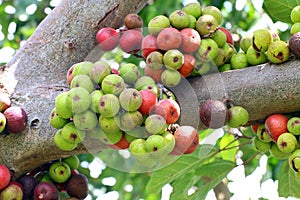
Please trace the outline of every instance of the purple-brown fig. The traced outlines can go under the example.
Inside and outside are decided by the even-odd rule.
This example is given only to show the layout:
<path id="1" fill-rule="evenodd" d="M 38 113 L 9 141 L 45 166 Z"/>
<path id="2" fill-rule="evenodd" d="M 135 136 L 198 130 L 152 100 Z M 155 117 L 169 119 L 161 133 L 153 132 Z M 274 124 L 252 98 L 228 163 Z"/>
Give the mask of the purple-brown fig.
<path id="1" fill-rule="evenodd" d="M 14 106 L 7 108 L 4 112 L 4 114 L 6 118 L 6 128 L 9 133 L 14 133 L 14 134 L 18 133 L 22 131 L 26 128 L 27 122 L 27 115 L 24 109 L 20 107 L 16 106 Z"/>

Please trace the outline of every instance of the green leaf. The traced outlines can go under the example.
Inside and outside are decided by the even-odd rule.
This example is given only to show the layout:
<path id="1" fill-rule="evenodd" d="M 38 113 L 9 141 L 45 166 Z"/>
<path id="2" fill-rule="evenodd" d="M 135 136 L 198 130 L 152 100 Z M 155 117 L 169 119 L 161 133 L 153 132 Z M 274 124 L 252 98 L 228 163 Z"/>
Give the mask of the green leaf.
<path id="1" fill-rule="evenodd" d="M 205 161 L 213 155 L 213 151 L 214 149 L 212 145 L 202 145 L 198 147 L 198 148 L 193 154 L 185 155 L 183 155 L 180 157 L 173 163 L 166 167 L 153 172 L 153 173 L 146 187 L 147 192 L 150 193 L 158 193 L 164 185 L 184 175 L 192 170 L 193 170 L 200 166 L 201 163 Z"/>
<path id="2" fill-rule="evenodd" d="M 278 192 L 280 197 L 287 197 L 291 196 L 299 198 L 300 196 L 300 189 L 299 191 L 300 185 L 300 180 L 299 180 L 296 178 L 294 173 L 290 168 L 287 161 L 283 163 L 280 169 L 278 176 Z"/>
<path id="3" fill-rule="evenodd" d="M 195 176 L 195 172 L 193 170 L 185 175 L 175 180 L 174 181 L 172 184 L 173 190 L 170 196 L 170 199 L 174 200 L 178 200 L 187 199 L 188 195 L 188 191 L 193 185 L 195 181 L 195 179 L 199 179 L 199 177 L 197 176 Z"/>
<path id="4" fill-rule="evenodd" d="M 235 138 L 233 134 L 225 133 L 223 137 L 221 138 L 220 143 L 221 155 L 224 160 L 235 161 L 236 158 L 235 157 L 238 150 L 237 144 L 238 145 L 239 145 L 239 141 L 237 140 L 235 140 Z M 221 150 L 223 149 L 225 149 L 225 150 Z"/>
<path id="5" fill-rule="evenodd" d="M 290 18 L 290 14 L 292 10 L 295 6 L 300 5 L 300 0 L 265 0 L 264 3 L 264 8 L 265 10 L 274 21 L 281 21 L 287 23 L 292 23 L 291 19 Z"/>
<path id="6" fill-rule="evenodd" d="M 226 176 L 236 165 L 235 163 L 230 161 L 224 160 L 216 160 L 215 162 L 209 163 L 201 166 L 196 170 L 196 174 L 202 177 L 205 181 L 205 183 L 199 186 L 196 191 L 193 195 L 191 195 L 189 199 L 193 200 L 201 200 L 206 198 L 208 192 L 213 188 L 226 177 Z"/>

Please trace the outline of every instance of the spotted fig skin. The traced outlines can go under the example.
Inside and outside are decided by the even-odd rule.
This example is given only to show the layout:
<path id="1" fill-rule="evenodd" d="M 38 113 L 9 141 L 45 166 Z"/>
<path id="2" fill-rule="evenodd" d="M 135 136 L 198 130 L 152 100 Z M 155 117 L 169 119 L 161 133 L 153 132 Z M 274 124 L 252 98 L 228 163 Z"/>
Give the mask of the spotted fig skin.
<path id="1" fill-rule="evenodd" d="M 293 34 L 295 35 L 292 35 L 289 41 L 289 48 L 292 53 L 298 58 L 300 58 L 300 32 L 297 33 Z"/>
<path id="2" fill-rule="evenodd" d="M 204 125 L 210 128 L 218 128 L 222 127 L 225 123 L 228 117 L 228 110 L 224 103 L 218 100 L 208 100 L 201 106 L 200 111 L 200 119 Z"/>
<path id="3" fill-rule="evenodd" d="M 26 113 L 24 109 L 20 107 L 16 106 L 12 106 L 12 107 L 7 108 L 4 113 L 5 116 L 7 121 L 6 126 L 7 131 L 10 133 L 16 134 L 22 131 L 26 128 L 28 118 Z"/>

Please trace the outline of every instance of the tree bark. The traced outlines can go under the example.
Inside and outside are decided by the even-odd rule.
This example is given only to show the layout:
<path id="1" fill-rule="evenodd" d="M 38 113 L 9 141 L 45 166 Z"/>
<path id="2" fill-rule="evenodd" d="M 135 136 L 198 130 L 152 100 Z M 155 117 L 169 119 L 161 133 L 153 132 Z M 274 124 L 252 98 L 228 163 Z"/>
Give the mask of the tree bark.
<path id="1" fill-rule="evenodd" d="M 97 0 L 84 1 L 80 0 L 64 0 L 53 11 L 38 27 L 34 33 L 19 50 L 13 59 L 7 66 L 3 67 L 0 73 L 0 93 L 9 93 L 14 104 L 23 107 L 28 115 L 28 125 L 25 131 L 17 135 L 0 135 L 0 162 L 8 166 L 11 170 L 15 178 L 49 161 L 75 154 L 100 152 L 105 146 L 93 141 L 87 142 L 70 152 L 61 151 L 54 146 L 53 137 L 56 130 L 49 125 L 49 115 L 54 105 L 55 97 L 60 93 L 67 90 L 66 75 L 68 68 L 73 64 L 85 60 L 94 62 L 100 59 L 101 53 L 97 48 L 95 37 L 96 31 L 105 26 L 117 28 L 121 26 L 124 18 L 128 13 L 137 12 L 146 4 L 147 0 Z M 235 105 L 241 105 L 249 111 L 251 121 L 262 120 L 271 113 L 288 113 L 300 110 L 300 80 L 299 75 L 300 65 L 299 61 L 291 61 L 280 65 L 273 65 L 267 64 L 229 72 L 212 74 L 202 77 L 183 79 L 180 85 L 171 89 L 177 97 L 182 110 L 181 124 L 188 124 L 195 127 L 204 128 L 199 119 L 199 107 L 205 100 L 210 98 L 217 99 L 230 98 Z"/>

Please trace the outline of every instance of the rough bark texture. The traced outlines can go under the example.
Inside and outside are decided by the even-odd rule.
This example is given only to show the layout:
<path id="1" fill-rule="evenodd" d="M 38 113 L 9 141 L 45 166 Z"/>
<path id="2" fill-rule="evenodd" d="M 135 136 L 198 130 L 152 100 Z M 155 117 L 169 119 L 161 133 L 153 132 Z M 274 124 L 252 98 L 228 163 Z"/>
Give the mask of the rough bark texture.
<path id="1" fill-rule="evenodd" d="M 54 129 L 50 127 L 48 118 L 51 111 L 54 106 L 54 99 L 61 92 L 67 89 L 66 76 L 67 69 L 73 64 L 84 60 L 89 55 L 88 60 L 95 61 L 99 59 L 101 55 L 98 49 L 93 51 L 96 47 L 95 35 L 100 28 L 108 26 L 115 28 L 122 26 L 124 17 L 128 14 L 133 12 L 137 12 L 146 5 L 147 0 L 132 0 L 128 1 L 118 0 L 64 0 L 53 11 L 38 27 L 35 32 L 21 48 L 13 59 L 0 73 L 0 93 L 10 93 L 14 105 L 19 105 L 25 109 L 29 117 L 27 129 L 22 134 L 16 135 L 1 135 L 0 140 L 0 163 L 6 164 L 15 173 L 15 177 L 48 161 L 53 160 L 73 154 L 77 154 L 87 152 L 83 146 L 78 147 L 74 152 L 64 152 L 57 149 L 53 142 Z M 88 150 L 100 151 L 104 146 L 100 144 L 96 144 Z M 95 51 L 97 54 L 90 53 Z"/>
<path id="2" fill-rule="evenodd" d="M 58 150 L 53 142 L 53 136 L 56 130 L 50 127 L 48 117 L 54 105 L 55 97 L 63 91 L 67 90 L 66 75 L 67 69 L 74 63 L 79 62 L 85 59 L 93 62 L 99 59 L 101 55 L 96 47 L 95 36 L 98 29 L 108 26 L 117 28 L 121 26 L 125 15 L 131 12 L 137 12 L 148 2 L 144 0 L 132 0 L 128 1 L 118 0 L 64 0 L 39 26 L 33 35 L 20 49 L 14 58 L 0 73 L 0 93 L 10 93 L 14 105 L 22 106 L 27 112 L 29 119 L 27 129 L 19 135 L 0 135 L 0 163 L 6 164 L 12 171 L 16 177 L 48 161 L 75 154 L 98 152 L 103 149 L 103 145 L 93 142 L 85 142 L 85 146 L 81 145 L 75 150 L 71 152 L 66 152 Z M 231 98 L 234 104 L 243 106 L 250 112 L 250 121 L 261 120 L 268 115 L 275 112 L 288 113 L 300 110 L 300 80 L 299 75 L 300 61 L 291 61 L 281 65 L 273 65 L 267 64 L 229 72 L 215 74 L 183 80 L 181 85 L 173 89 L 178 99 L 182 109 L 181 123 L 203 128 L 203 126 L 199 121 L 199 107 L 207 98 L 220 99 L 224 97 Z"/>

